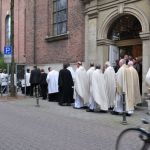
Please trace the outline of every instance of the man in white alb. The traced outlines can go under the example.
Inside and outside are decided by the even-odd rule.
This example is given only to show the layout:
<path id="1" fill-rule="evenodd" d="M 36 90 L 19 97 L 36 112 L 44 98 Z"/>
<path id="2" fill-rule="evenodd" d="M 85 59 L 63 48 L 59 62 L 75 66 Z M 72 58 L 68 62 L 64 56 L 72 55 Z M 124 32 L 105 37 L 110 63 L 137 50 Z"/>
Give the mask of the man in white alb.
<path id="1" fill-rule="evenodd" d="M 96 65 L 96 68 L 92 75 L 92 93 L 95 103 L 99 105 L 98 106 L 99 107 L 101 112 L 107 112 L 108 110 L 108 99 L 106 91 L 106 85 L 104 77 L 104 73 L 103 75 L 101 68 L 100 70 L 100 65 Z M 97 107 L 96 105 L 96 107 L 94 109 L 98 108 Z"/>
<path id="2" fill-rule="evenodd" d="M 104 72 L 104 76 L 106 84 L 106 90 L 108 98 L 108 106 L 109 108 L 113 108 L 115 103 L 116 89 L 116 76 L 113 66 L 112 68 L 110 62 L 106 62 L 105 64 L 105 68 L 106 68 Z"/>
<path id="3" fill-rule="evenodd" d="M 87 75 L 85 68 L 83 67 L 81 62 L 77 62 L 77 68 L 75 74 L 75 84 L 74 86 L 75 90 L 74 95 L 75 93 L 75 99 L 74 108 L 78 109 L 83 108 L 86 104 L 87 106 L 89 95 L 89 90 L 88 92 L 89 88 Z"/>

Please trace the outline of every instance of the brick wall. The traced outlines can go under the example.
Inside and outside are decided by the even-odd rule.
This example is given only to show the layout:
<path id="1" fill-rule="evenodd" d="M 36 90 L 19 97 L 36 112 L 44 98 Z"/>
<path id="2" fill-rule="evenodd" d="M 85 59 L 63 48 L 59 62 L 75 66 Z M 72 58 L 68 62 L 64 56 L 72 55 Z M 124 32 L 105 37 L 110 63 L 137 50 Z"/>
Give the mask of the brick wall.
<path id="1" fill-rule="evenodd" d="M 36 0 L 36 4 L 35 5 L 34 0 L 28 0 L 26 6 L 26 55 L 27 63 L 45 64 L 54 63 L 61 63 L 65 61 L 68 61 L 72 63 L 77 61 L 78 60 L 84 61 L 84 18 L 82 4 L 80 0 L 68 0 L 68 24 L 69 38 L 64 40 L 49 42 L 45 41 L 45 37 L 48 35 L 52 28 L 51 22 L 52 18 L 52 11 L 51 6 L 52 8 L 51 2 L 53 1 L 47 0 L 44 1 L 40 0 Z M 36 7 L 35 11 L 34 9 L 34 4 Z M 34 14 L 35 16 L 35 21 L 34 18 Z M 34 37 L 35 34 L 35 39 Z"/>
<path id="2" fill-rule="evenodd" d="M 25 9 L 24 0 L 14 0 L 14 48 L 15 62 L 18 63 L 25 63 L 25 57 L 24 38 L 24 32 L 25 26 L 24 21 L 25 23 L 24 12 Z M 7 15 L 10 15 L 10 1 L 12 0 L 2 0 L 1 3 L 1 18 L 1 23 L 0 28 L 1 26 L 1 33 L 0 31 L 1 37 L 1 46 L 0 44 L 2 53 L 5 45 L 5 19 Z"/>

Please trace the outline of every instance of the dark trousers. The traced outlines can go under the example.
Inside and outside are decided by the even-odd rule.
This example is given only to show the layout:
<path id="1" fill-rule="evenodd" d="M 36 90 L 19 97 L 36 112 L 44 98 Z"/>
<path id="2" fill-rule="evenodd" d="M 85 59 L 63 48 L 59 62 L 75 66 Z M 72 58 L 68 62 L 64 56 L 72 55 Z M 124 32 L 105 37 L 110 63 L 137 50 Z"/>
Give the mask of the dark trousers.
<path id="1" fill-rule="evenodd" d="M 45 85 L 46 84 L 42 84 L 40 85 L 41 89 L 41 95 L 43 99 L 46 99 L 47 97 L 47 84 Z"/>
<path id="2" fill-rule="evenodd" d="M 6 93 L 7 89 L 7 84 L 6 86 L 2 86 L 2 93 Z"/>
<path id="3" fill-rule="evenodd" d="M 48 101 L 51 101 L 58 102 L 59 95 L 58 91 L 57 93 L 52 93 L 48 94 Z"/>
<path id="4" fill-rule="evenodd" d="M 30 91 L 30 96 L 33 96 L 33 90 L 35 93 L 35 89 L 39 87 L 36 87 L 40 84 L 35 83 L 33 84 L 31 84 Z M 38 92 L 38 94 L 39 94 L 39 93 Z"/>

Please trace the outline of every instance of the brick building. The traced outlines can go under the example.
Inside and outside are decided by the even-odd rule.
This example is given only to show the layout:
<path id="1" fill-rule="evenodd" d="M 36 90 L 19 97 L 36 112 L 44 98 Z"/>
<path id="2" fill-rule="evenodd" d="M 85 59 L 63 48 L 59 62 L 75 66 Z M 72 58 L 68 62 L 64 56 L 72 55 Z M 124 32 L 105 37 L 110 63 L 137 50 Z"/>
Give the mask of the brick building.
<path id="1" fill-rule="evenodd" d="M 84 61 L 84 22 L 83 5 L 80 0 L 60 0 L 62 1 L 54 0 L 14 0 L 14 34 L 15 40 L 14 38 L 14 43 L 15 62 L 18 64 L 26 64 L 30 66 L 34 64 L 41 66 L 48 66 L 55 63 L 56 67 L 59 66 L 64 62 L 75 63 L 77 60 Z M 7 19 L 10 15 L 10 0 L 0 0 L 0 29 L 1 27 L 0 34 L 0 48 L 3 53 L 4 46 L 9 43 L 9 20 Z"/>

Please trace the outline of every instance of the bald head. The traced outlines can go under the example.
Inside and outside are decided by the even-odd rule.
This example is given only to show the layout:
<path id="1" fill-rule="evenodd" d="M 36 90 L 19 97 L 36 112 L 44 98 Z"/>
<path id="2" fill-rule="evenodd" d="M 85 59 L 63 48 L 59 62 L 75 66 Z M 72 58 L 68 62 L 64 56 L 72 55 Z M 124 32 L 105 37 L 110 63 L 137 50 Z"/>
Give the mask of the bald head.
<path id="1" fill-rule="evenodd" d="M 105 66 L 106 68 L 111 66 L 110 62 L 108 60 L 105 64 Z"/>
<path id="2" fill-rule="evenodd" d="M 133 61 L 129 61 L 128 64 L 128 66 L 133 66 Z"/>
<path id="3" fill-rule="evenodd" d="M 126 64 L 126 63 L 125 59 L 121 59 L 119 62 L 119 66 L 121 67 L 122 65 Z"/>

